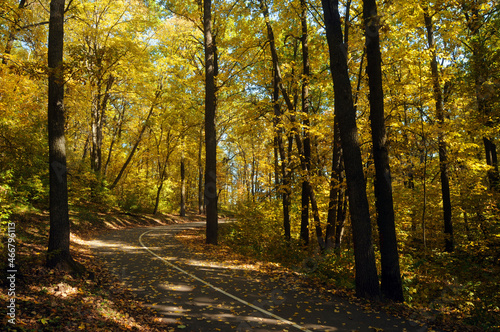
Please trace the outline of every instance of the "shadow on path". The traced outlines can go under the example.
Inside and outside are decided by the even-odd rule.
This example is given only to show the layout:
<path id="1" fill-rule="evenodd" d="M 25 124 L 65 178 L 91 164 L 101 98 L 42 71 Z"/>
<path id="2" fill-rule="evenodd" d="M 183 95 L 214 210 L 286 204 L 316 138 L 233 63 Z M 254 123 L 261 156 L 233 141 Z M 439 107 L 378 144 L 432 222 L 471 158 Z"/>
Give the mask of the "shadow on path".
<path id="1" fill-rule="evenodd" d="M 389 316 L 385 313 L 364 311 L 358 306 L 340 298 L 329 296 L 323 296 L 318 292 L 303 289 L 267 274 L 248 269 L 244 265 L 235 267 L 211 261 L 201 254 L 191 252 L 175 239 L 175 234 L 186 229 L 205 226 L 204 222 L 189 223 L 145 228 L 138 228 L 114 231 L 90 242 L 91 246 L 107 267 L 124 282 L 139 298 L 157 311 L 160 320 L 174 325 L 181 331 L 357 331 L 397 331 L 422 332 L 426 330 L 413 322 Z"/>

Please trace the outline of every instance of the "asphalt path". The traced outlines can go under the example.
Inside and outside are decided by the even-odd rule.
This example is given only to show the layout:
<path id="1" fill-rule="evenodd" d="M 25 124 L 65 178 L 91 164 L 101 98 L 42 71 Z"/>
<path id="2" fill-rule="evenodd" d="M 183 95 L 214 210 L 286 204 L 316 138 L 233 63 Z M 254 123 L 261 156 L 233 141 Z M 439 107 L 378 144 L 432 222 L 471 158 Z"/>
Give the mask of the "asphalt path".
<path id="1" fill-rule="evenodd" d="M 303 288 L 271 275 L 248 269 L 245 265 L 235 267 L 212 261 L 203 255 L 191 252 L 175 238 L 175 233 L 195 227 L 204 227 L 204 221 L 155 227 L 139 228 L 114 231 L 103 235 L 92 241 L 92 248 L 107 267 L 137 295 L 142 301 L 156 310 L 160 320 L 183 331 L 360 331 L 395 331 L 423 332 L 427 330 L 412 321 L 393 317 L 381 312 L 367 311 L 343 298 L 335 297 L 331 295 L 326 296 L 319 291 Z"/>

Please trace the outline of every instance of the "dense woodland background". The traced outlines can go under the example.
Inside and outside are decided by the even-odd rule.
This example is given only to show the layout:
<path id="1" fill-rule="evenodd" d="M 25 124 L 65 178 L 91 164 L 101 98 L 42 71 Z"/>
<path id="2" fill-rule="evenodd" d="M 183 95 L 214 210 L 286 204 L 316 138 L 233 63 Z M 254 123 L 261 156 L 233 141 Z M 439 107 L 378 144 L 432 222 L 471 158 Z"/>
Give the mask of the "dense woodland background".
<path id="1" fill-rule="evenodd" d="M 216 197 L 219 214 L 238 216 L 239 222 L 222 229 L 218 237 L 246 253 L 277 261 L 290 254 L 313 263 L 315 273 L 344 287 L 355 287 L 351 272 L 354 267 L 352 213 L 356 209 L 349 200 L 339 125 L 335 116 L 340 98 L 335 99 L 332 77 L 336 69 L 331 62 L 324 20 L 324 5 L 335 7 L 336 1 L 265 1 L 213 1 L 211 11 L 214 90 L 217 183 L 204 181 L 215 173 L 206 170 L 206 43 L 203 3 L 194 1 L 66 1 L 64 28 L 64 99 L 67 170 L 70 208 L 95 205 L 102 209 L 117 208 L 134 213 L 204 213 L 209 197 Z M 386 130 L 395 224 L 405 301 L 429 306 L 448 286 L 454 301 L 438 301 L 440 306 L 450 306 L 466 319 L 483 326 L 498 324 L 499 296 L 495 290 L 500 256 L 500 180 L 497 155 L 500 133 L 500 6 L 492 0 L 429 1 L 378 1 L 377 29 L 380 39 L 383 108 L 382 127 Z M 0 69 L 0 218 L 3 228 L 10 215 L 33 209 L 47 210 L 49 201 L 47 97 L 48 85 L 47 47 L 49 0 L 0 0 L 0 34 L 2 63 Z M 370 29 L 363 17 L 363 2 L 355 0 L 337 2 L 342 30 L 339 42 L 348 70 L 362 164 L 377 264 L 380 268 L 376 199 L 372 101 L 374 94 L 368 75 Z"/>

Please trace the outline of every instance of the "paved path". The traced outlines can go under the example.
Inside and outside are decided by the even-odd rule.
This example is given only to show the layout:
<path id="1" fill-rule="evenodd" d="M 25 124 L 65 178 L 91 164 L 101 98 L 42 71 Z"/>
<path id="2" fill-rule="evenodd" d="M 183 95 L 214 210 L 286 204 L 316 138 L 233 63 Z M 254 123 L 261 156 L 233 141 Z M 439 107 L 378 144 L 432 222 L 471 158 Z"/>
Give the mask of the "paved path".
<path id="1" fill-rule="evenodd" d="M 175 233 L 189 228 L 205 226 L 203 222 L 188 223 L 164 226 L 113 231 L 92 242 L 92 247 L 112 272 L 128 285 L 144 302 L 156 309 L 162 321 L 176 323 L 180 331 L 340 331 L 398 331 L 421 332 L 426 331 L 414 323 L 376 312 L 367 312 L 343 299 L 330 296 L 324 297 L 312 291 L 294 287 L 270 275 L 246 269 L 229 267 L 211 261 L 202 255 L 189 252 L 175 237 Z"/>

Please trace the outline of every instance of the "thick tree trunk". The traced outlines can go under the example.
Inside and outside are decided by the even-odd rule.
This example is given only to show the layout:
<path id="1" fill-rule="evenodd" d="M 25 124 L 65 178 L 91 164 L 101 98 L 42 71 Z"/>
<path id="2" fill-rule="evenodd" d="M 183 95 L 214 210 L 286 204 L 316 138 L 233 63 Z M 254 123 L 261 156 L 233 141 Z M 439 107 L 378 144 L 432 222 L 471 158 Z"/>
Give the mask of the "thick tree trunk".
<path id="1" fill-rule="evenodd" d="M 379 38 L 379 19 L 375 0 L 363 0 L 363 14 L 364 18 L 367 62 L 367 71 L 369 79 L 369 92 L 370 115 L 373 145 L 373 153 L 375 168 L 375 191 L 377 218 L 379 233 L 381 260 L 381 289 L 383 296 L 391 300 L 400 302 L 404 301 L 399 263 L 399 259 L 395 226 L 391 180 L 384 112 L 384 99 L 382 82 L 381 57 Z"/>
<path id="2" fill-rule="evenodd" d="M 357 296 L 365 298 L 379 298 L 380 292 L 372 240 L 372 233 L 369 210 L 358 135 L 351 88 L 348 71 L 346 50 L 344 46 L 337 0 L 322 0 L 327 38 L 329 48 L 331 72 L 334 85 L 335 103 L 335 117 L 339 124 L 340 134 L 346 172 L 347 184 L 349 192 L 350 209 L 354 243 L 356 275 L 355 279 Z"/>
<path id="3" fill-rule="evenodd" d="M 431 68 L 433 87 L 436 109 L 436 117 L 438 121 L 439 130 L 438 133 L 438 150 L 440 165 L 440 171 L 441 187 L 443 206 L 444 231 L 445 237 L 445 251 L 452 252 L 454 248 L 453 230 L 452 221 L 452 212 L 449 181 L 448 172 L 447 148 L 444 138 L 444 132 L 443 128 L 444 124 L 444 120 L 443 97 L 441 88 L 437 57 L 436 53 L 432 19 L 428 12 L 428 8 L 424 8 L 424 20 L 426 29 L 429 48 L 431 52 Z"/>
<path id="4" fill-rule="evenodd" d="M 215 65 L 215 47 L 213 39 L 212 30 L 211 0 L 204 0 L 204 31 L 205 53 L 205 76 L 206 80 L 205 91 L 205 133 L 206 155 L 205 180 L 206 219 L 206 240 L 207 244 L 217 244 L 218 233 L 217 190 L 217 172 L 216 165 L 217 147 L 215 121 L 216 107 Z"/>
<path id="5" fill-rule="evenodd" d="M 50 16 L 48 50 L 49 84 L 48 97 L 48 124 L 49 146 L 50 220 L 50 228 L 46 266 L 53 268 L 58 268 L 69 271 L 74 271 L 77 265 L 73 260 L 70 253 L 70 228 L 67 185 L 67 172 L 65 138 L 64 82 L 63 61 L 64 9 L 65 0 L 52 0 L 50 4 Z"/>

